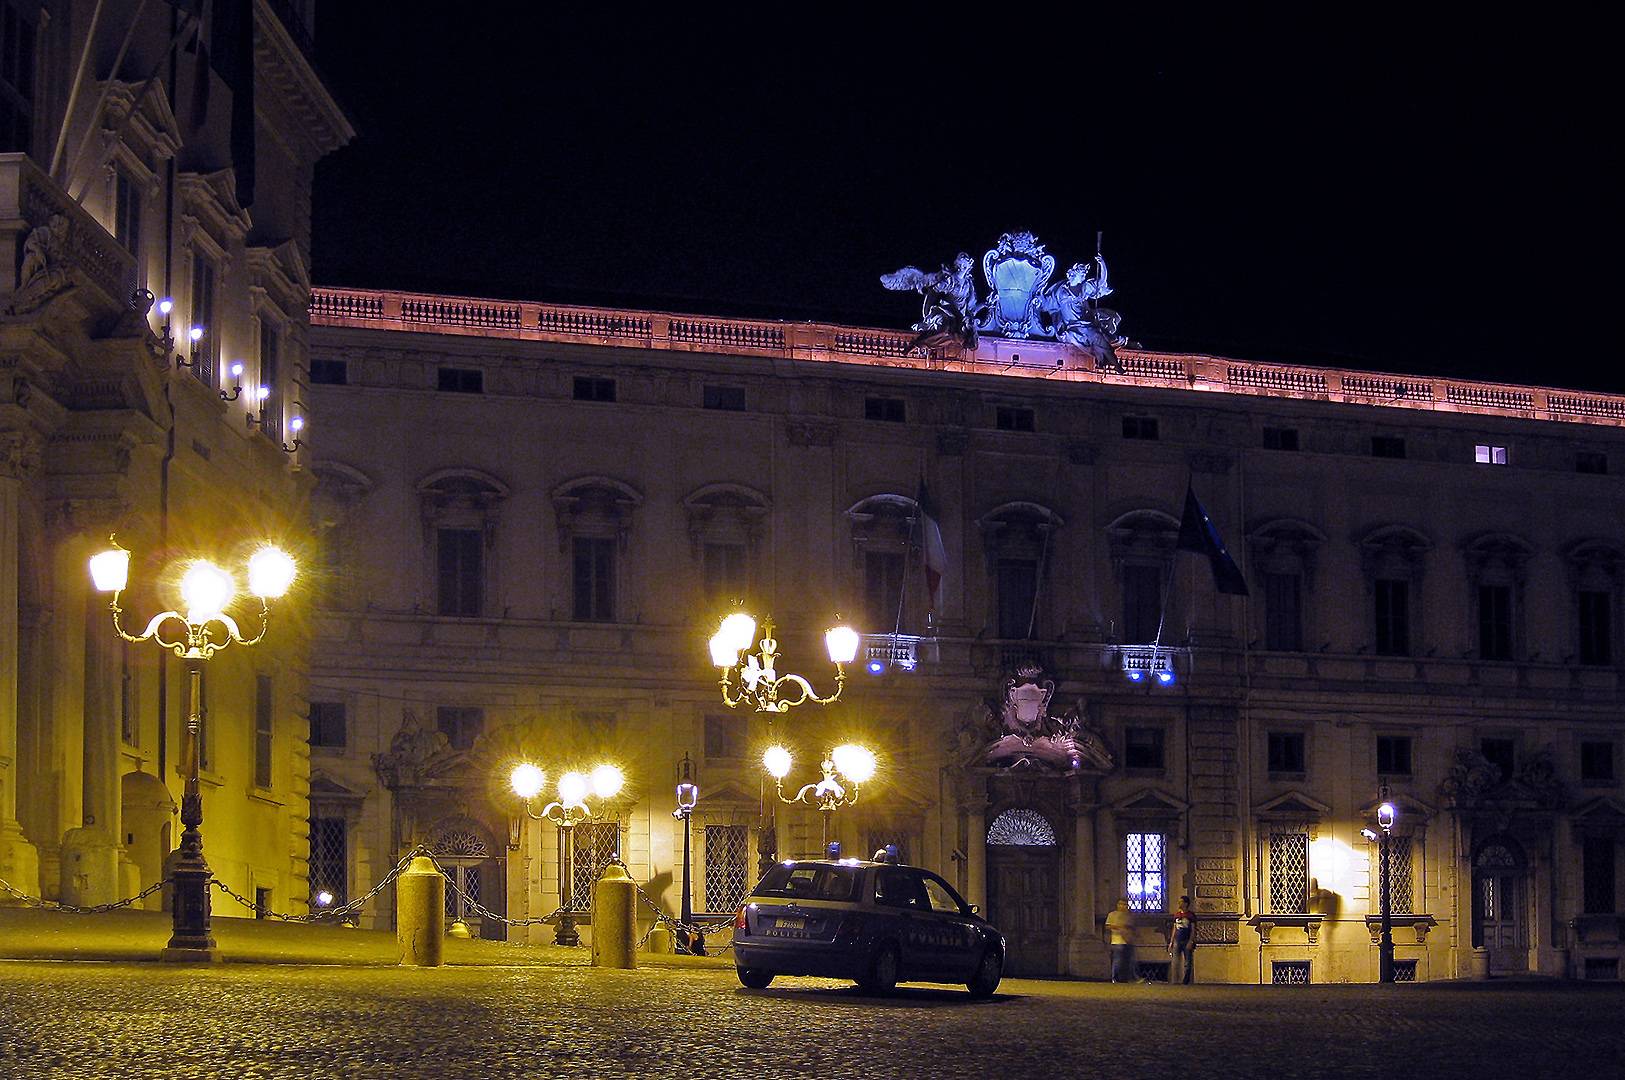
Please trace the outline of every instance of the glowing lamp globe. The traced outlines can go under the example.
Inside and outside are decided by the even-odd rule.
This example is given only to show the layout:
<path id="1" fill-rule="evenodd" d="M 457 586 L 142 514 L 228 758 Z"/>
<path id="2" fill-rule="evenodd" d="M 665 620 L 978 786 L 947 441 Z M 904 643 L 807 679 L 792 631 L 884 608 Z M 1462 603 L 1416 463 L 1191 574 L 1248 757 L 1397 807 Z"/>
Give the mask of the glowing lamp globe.
<path id="1" fill-rule="evenodd" d="M 561 776 L 558 782 L 558 789 L 559 801 L 566 805 L 578 805 L 583 801 L 588 791 L 588 778 L 581 773 L 572 771 Z"/>
<path id="2" fill-rule="evenodd" d="M 826 631 L 826 646 L 830 658 L 833 663 L 844 665 L 850 663 L 854 660 L 860 644 L 860 635 L 850 627 L 840 626 Z"/>
<path id="3" fill-rule="evenodd" d="M 129 551 L 115 548 L 100 553 L 92 557 L 89 563 L 89 567 L 95 589 L 102 592 L 121 592 L 128 584 Z"/>
<path id="4" fill-rule="evenodd" d="M 294 561 L 284 552 L 273 546 L 268 546 L 256 552 L 249 560 L 249 572 L 250 590 L 254 595 L 263 599 L 273 599 L 282 597 L 290 586 L 296 572 Z"/>
<path id="5" fill-rule="evenodd" d="M 876 770 L 876 760 L 874 754 L 862 745 L 846 744 L 837 747 L 832 751 L 831 759 L 840 773 L 853 782 L 860 784 L 872 778 Z"/>
<path id="6" fill-rule="evenodd" d="M 792 759 L 790 753 L 783 746 L 772 746 L 763 753 L 763 764 L 768 773 L 776 779 L 782 780 L 789 772 L 792 766 Z"/>
<path id="7" fill-rule="evenodd" d="M 611 798 L 620 792 L 624 784 L 624 776 L 619 768 L 613 765 L 606 764 L 598 767 L 592 772 L 590 779 L 593 793 L 602 798 Z"/>
<path id="8" fill-rule="evenodd" d="M 514 768 L 511 774 L 510 781 L 512 789 L 520 798 L 528 800 L 539 794 L 545 784 L 545 773 L 535 765 L 528 763 L 522 763 Z"/>
<path id="9" fill-rule="evenodd" d="M 181 595 L 187 610 L 185 616 L 186 622 L 200 624 L 220 616 L 234 595 L 235 583 L 228 573 L 206 560 L 198 560 L 191 565 L 183 576 L 180 587 Z"/>

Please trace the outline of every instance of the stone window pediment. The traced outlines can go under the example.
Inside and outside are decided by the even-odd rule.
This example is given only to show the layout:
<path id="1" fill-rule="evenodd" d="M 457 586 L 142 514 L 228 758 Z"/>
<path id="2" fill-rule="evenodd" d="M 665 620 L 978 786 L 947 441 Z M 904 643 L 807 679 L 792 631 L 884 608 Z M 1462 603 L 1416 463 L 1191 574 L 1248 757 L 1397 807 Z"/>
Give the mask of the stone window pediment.
<path id="1" fill-rule="evenodd" d="M 1326 542 L 1326 535 L 1300 519 L 1276 519 L 1259 526 L 1248 534 L 1248 545 L 1252 560 L 1260 575 L 1279 574 L 1302 574 L 1306 587 L 1311 587 L 1318 551 Z"/>
<path id="2" fill-rule="evenodd" d="M 1002 504 L 987 512 L 976 523 L 983 536 L 984 547 L 990 559 L 1007 558 L 1027 558 L 1045 561 L 1054 548 L 1056 532 L 1064 527 L 1064 520 L 1057 514 L 1039 503 L 1019 501 Z"/>
<path id="3" fill-rule="evenodd" d="M 1300 791 L 1294 790 L 1285 793 L 1256 806 L 1254 812 L 1257 819 L 1275 831 L 1289 830 L 1306 832 L 1312 840 L 1318 837 L 1320 824 L 1330 813 L 1330 807 Z"/>
<path id="4" fill-rule="evenodd" d="M 1124 565 L 1151 565 L 1166 566 L 1173 557 L 1180 523 L 1177 518 L 1157 510 L 1142 509 L 1125 513 L 1110 523 L 1105 529 L 1114 570 L 1120 574 Z"/>
<path id="5" fill-rule="evenodd" d="M 1391 525 L 1369 531 L 1359 542 L 1363 569 L 1369 581 L 1381 577 L 1416 578 L 1421 576 L 1425 568 L 1426 556 L 1432 549 L 1432 542 L 1417 530 L 1401 525 Z"/>
<path id="6" fill-rule="evenodd" d="M 913 499 L 902 495 L 886 493 L 877 495 L 861 500 L 846 511 L 855 551 L 870 550 L 885 550 L 904 551 L 910 545 L 918 515 L 917 505 Z"/>
<path id="7" fill-rule="evenodd" d="M 765 534 L 771 503 L 765 494 L 748 486 L 736 484 L 714 484 L 701 488 L 682 499 L 688 518 L 688 529 L 692 555 L 697 559 L 702 557 L 704 545 L 720 543 L 742 545 L 753 557 L 758 553 Z"/>
<path id="8" fill-rule="evenodd" d="M 642 495 L 628 484 L 603 476 L 586 476 L 569 481 L 554 488 L 550 497 L 554 506 L 561 552 L 570 552 L 573 539 L 582 538 L 614 538 L 620 550 L 625 550 L 630 541 L 635 512 L 643 500 Z"/>
<path id="9" fill-rule="evenodd" d="M 1533 554 L 1533 548 L 1522 539 L 1509 534 L 1489 533 L 1475 538 L 1463 546 L 1469 580 L 1474 583 L 1507 583 L 1521 586 L 1524 582 L 1528 563 Z"/>
<path id="10" fill-rule="evenodd" d="M 420 481 L 417 485 L 426 537 L 431 537 L 437 529 L 463 529 L 484 531 L 487 546 L 494 544 L 494 529 L 499 520 L 501 506 L 510 494 L 508 486 L 485 473 L 469 469 L 448 469 L 434 473 Z"/>

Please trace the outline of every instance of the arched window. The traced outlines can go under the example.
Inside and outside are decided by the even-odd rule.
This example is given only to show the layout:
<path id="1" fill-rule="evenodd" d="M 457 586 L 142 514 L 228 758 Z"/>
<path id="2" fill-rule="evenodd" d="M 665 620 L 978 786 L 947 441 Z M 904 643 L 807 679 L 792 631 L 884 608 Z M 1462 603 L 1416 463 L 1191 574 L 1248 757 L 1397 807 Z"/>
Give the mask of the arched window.
<path id="1" fill-rule="evenodd" d="M 1056 834 L 1051 824 L 1043 814 L 1029 808 L 1013 808 L 1002 812 L 995 817 L 988 829 L 986 842 L 990 845 L 1054 847 L 1057 843 Z"/>
<path id="2" fill-rule="evenodd" d="M 861 613 L 861 629 L 870 634 L 924 633 L 928 601 L 919 554 L 921 541 L 919 515 L 914 499 L 898 494 L 878 494 L 858 502 L 846 511 L 852 544 L 855 578 L 854 611 Z"/>
<path id="3" fill-rule="evenodd" d="M 1533 549 L 1518 537 L 1502 534 L 1487 534 L 1470 541 L 1464 549 L 1476 635 L 1476 651 L 1479 659 L 1497 661 L 1514 660 L 1523 650 L 1522 620 L 1524 605 L 1523 592 L 1527 565 Z"/>
<path id="4" fill-rule="evenodd" d="M 1375 530 L 1360 541 L 1362 565 L 1371 606 L 1371 636 L 1369 646 L 1377 655 L 1410 656 L 1422 638 L 1419 595 L 1426 555 L 1431 549 L 1431 542 L 1416 530 L 1403 526 L 1395 525 Z"/>
<path id="5" fill-rule="evenodd" d="M 642 495 L 630 486 L 607 477 L 589 475 L 565 483 L 552 492 L 561 549 L 569 574 L 570 618 L 584 622 L 612 622 L 620 620 L 621 561 L 630 541 L 636 508 L 642 503 Z"/>
<path id="6" fill-rule="evenodd" d="M 1317 552 L 1325 540 L 1325 536 L 1302 520 L 1276 519 L 1255 529 L 1248 536 L 1249 550 L 1256 575 L 1264 585 L 1262 603 L 1257 605 L 1263 623 L 1261 641 L 1264 650 L 1302 652 L 1306 641 L 1315 640 L 1311 606 L 1306 602 L 1313 591 Z"/>
<path id="7" fill-rule="evenodd" d="M 997 638 L 1013 641 L 1035 640 L 1048 636 L 1049 623 L 1053 618 L 1053 606 L 1049 601 L 1048 580 L 1056 553 L 1057 531 L 1065 524 L 1059 516 L 1044 506 L 1028 502 L 1012 502 L 992 509 L 978 521 L 993 587 L 993 624 Z"/>
<path id="8" fill-rule="evenodd" d="M 452 469 L 432 474 L 418 484 L 426 545 L 430 551 L 431 594 L 435 597 L 435 611 L 442 616 L 479 617 L 495 606 L 490 600 L 495 576 L 490 556 L 494 548 L 500 509 L 510 491 L 497 479 L 474 470 Z"/>
<path id="9" fill-rule="evenodd" d="M 1120 585 L 1122 598 L 1121 617 L 1113 636 L 1120 644 L 1151 644 L 1157 640 L 1163 611 L 1163 592 L 1170 576 L 1179 524 L 1173 516 L 1152 510 L 1141 510 L 1122 515 L 1106 528 L 1114 573 Z"/>
<path id="10" fill-rule="evenodd" d="M 720 604 L 736 600 L 754 600 L 758 563 L 770 507 L 769 499 L 758 490 L 737 484 L 712 484 L 685 496 L 683 503 L 687 512 L 691 554 L 701 575 L 702 593 L 706 600 Z"/>
<path id="11" fill-rule="evenodd" d="M 1622 580 L 1625 576 L 1625 552 L 1610 541 L 1584 540 L 1569 546 L 1564 556 L 1572 598 L 1574 647 L 1569 658 L 1588 665 L 1608 665 L 1615 663 L 1616 649 L 1612 628 L 1618 617 Z"/>

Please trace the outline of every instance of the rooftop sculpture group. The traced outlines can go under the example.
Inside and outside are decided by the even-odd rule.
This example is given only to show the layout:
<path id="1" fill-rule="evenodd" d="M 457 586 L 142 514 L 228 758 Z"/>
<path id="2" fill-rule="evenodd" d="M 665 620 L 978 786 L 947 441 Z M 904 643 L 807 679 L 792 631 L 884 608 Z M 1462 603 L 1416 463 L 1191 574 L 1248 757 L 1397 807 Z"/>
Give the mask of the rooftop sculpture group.
<path id="1" fill-rule="evenodd" d="M 986 300 L 978 300 L 973 274 L 974 262 L 967 253 L 960 253 L 950 265 L 930 274 L 910 266 L 880 277 L 883 285 L 893 291 L 915 290 L 923 294 L 922 318 L 911 327 L 917 334 L 913 347 L 942 345 L 952 340 L 968 350 L 976 348 L 979 331 L 996 337 L 1059 341 L 1093 357 L 1096 367 L 1121 370 L 1114 349 L 1127 343 L 1118 333 L 1119 313 L 1096 305 L 1099 299 L 1111 293 L 1106 266 L 1099 252 L 1091 262 L 1074 264 L 1060 282 L 1050 283 L 1057 263 L 1029 231 L 1002 234 L 997 245 L 982 257 L 982 271 L 989 290 Z"/>

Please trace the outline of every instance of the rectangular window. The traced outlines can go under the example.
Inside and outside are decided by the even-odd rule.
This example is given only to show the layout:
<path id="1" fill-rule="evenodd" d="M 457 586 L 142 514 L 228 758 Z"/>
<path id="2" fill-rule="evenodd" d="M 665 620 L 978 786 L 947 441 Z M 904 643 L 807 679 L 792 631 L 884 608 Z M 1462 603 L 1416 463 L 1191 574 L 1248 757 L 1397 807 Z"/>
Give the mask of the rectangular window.
<path id="1" fill-rule="evenodd" d="M 342 906 L 348 902 L 348 887 L 347 826 L 343 817 L 312 816 L 309 823 L 310 847 L 309 869 L 310 903 L 313 910 Z"/>
<path id="2" fill-rule="evenodd" d="M 309 702 L 310 746 L 342 750 L 347 744 L 346 706 L 344 702 L 314 702 Z"/>
<path id="3" fill-rule="evenodd" d="M 312 384 L 335 385 L 347 385 L 347 360 L 312 358 L 309 363 L 309 379 Z"/>
<path id="4" fill-rule="evenodd" d="M 575 826 L 571 873 L 571 895 L 568 907 L 575 912 L 591 910 L 594 887 L 605 868 L 620 857 L 620 828 L 618 822 L 606 822 L 587 822 Z"/>
<path id="5" fill-rule="evenodd" d="M 1270 732 L 1267 736 L 1267 754 L 1268 772 L 1275 773 L 1302 774 L 1306 772 L 1306 736 L 1300 732 Z"/>
<path id="6" fill-rule="evenodd" d="M 32 153 L 35 80 L 35 50 L 36 32 L 34 23 L 23 15 L 25 9 L 9 1 L 0 5 L 0 153 Z M 41 10 L 40 5 L 34 4 L 33 11 Z"/>
<path id="7" fill-rule="evenodd" d="M 1161 606 L 1162 587 L 1164 574 L 1161 567 L 1129 564 L 1122 567 L 1123 599 L 1123 644 L 1151 644 L 1157 640 L 1162 611 Z"/>
<path id="8" fill-rule="evenodd" d="M 262 316 L 260 320 L 260 385 L 267 395 L 258 404 L 258 418 L 260 430 L 268 437 L 280 443 L 282 439 L 282 392 L 279 367 L 281 338 L 279 327 L 270 319 Z"/>
<path id="9" fill-rule="evenodd" d="M 457 529 L 440 529 L 437 534 L 438 582 L 438 614 L 446 616 L 479 616 L 483 609 L 483 567 L 484 535 L 481 530 Z"/>
<path id="10" fill-rule="evenodd" d="M 1582 841 L 1582 874 L 1583 906 L 1586 914 L 1615 914 L 1617 905 L 1616 844 L 1612 836 L 1585 836 Z"/>
<path id="11" fill-rule="evenodd" d="M 1481 659 L 1504 661 L 1513 659 L 1512 590 L 1510 585 L 1479 585 L 1478 592 L 1479 651 Z"/>
<path id="12" fill-rule="evenodd" d="M 191 342 L 191 371 L 196 378 L 208 385 L 214 385 L 219 342 L 215 328 L 216 282 L 215 268 L 202 253 L 194 253 L 192 263 L 192 325 L 188 330 L 188 340 L 192 331 L 200 331 L 199 336 Z"/>
<path id="13" fill-rule="evenodd" d="M 1377 736 L 1376 741 L 1376 770 L 1379 775 L 1408 776 L 1412 775 L 1412 738 L 1408 736 Z"/>
<path id="14" fill-rule="evenodd" d="M 438 390 L 445 392 L 479 394 L 483 392 L 483 371 L 475 369 L 449 368 L 443 367 L 438 369 Z"/>
<path id="15" fill-rule="evenodd" d="M 743 719 L 735 714 L 707 714 L 704 719 L 704 730 L 705 758 L 710 759 L 742 759 L 745 754 L 745 732 Z"/>
<path id="16" fill-rule="evenodd" d="M 1496 465 L 1503 466 L 1508 464 L 1507 448 L 1502 446 L 1483 444 L 1476 444 L 1475 449 L 1475 462 L 1482 464 Z"/>
<path id="17" fill-rule="evenodd" d="M 578 537 L 573 540 L 573 616 L 576 621 L 609 622 L 615 619 L 615 542 L 614 538 Z"/>
<path id="18" fill-rule="evenodd" d="M 1587 451 L 1580 451 L 1576 453 L 1575 466 L 1575 471 L 1579 473 L 1603 475 L 1608 474 L 1608 462 L 1606 453 Z"/>
<path id="19" fill-rule="evenodd" d="M 1496 737 L 1485 737 L 1480 740 L 1480 750 L 1485 759 L 1500 772 L 1499 780 L 1509 779 L 1514 773 L 1516 761 L 1516 741 L 1510 738 Z"/>
<path id="20" fill-rule="evenodd" d="M 1377 579 L 1374 584 L 1375 650 L 1378 655 L 1404 656 L 1410 653 L 1408 613 L 1408 581 L 1401 579 Z"/>
<path id="21" fill-rule="evenodd" d="M 1124 416 L 1122 420 L 1122 431 L 1124 439 L 1129 439 L 1155 441 L 1159 439 L 1159 431 L 1158 420 L 1153 417 L 1131 416 Z"/>
<path id="22" fill-rule="evenodd" d="M 255 735 L 254 761 L 255 765 L 255 785 L 260 788 L 271 788 L 272 782 L 274 703 L 274 684 L 271 675 L 259 674 L 256 680 L 255 715 L 254 727 Z"/>
<path id="23" fill-rule="evenodd" d="M 997 564 L 998 625 L 1000 638 L 1007 640 L 1028 640 L 1034 629 L 1038 565 L 1034 559 L 1000 558 Z"/>
<path id="24" fill-rule="evenodd" d="M 1000 430 L 1023 432 L 1031 432 L 1035 430 L 1035 414 L 1033 409 L 1009 406 L 996 406 L 995 411 L 995 426 Z"/>
<path id="25" fill-rule="evenodd" d="M 902 423 L 906 418 L 905 402 L 901 399 L 890 398 L 870 397 L 865 399 L 865 419 L 871 420 Z"/>
<path id="26" fill-rule="evenodd" d="M 1125 729 L 1123 763 L 1125 768 L 1131 770 L 1162 771 L 1165 767 L 1165 731 L 1159 727 L 1129 727 Z"/>
<path id="27" fill-rule="evenodd" d="M 1309 838 L 1307 832 L 1272 832 L 1269 837 L 1270 885 L 1269 905 L 1271 911 L 1279 913 L 1306 913 L 1308 897 L 1308 856 Z"/>
<path id="28" fill-rule="evenodd" d="M 749 830 L 744 824 L 705 825 L 704 838 L 705 891 L 704 911 L 719 914 L 733 914 L 746 897 L 750 846 Z"/>
<path id="29" fill-rule="evenodd" d="M 1391 436 L 1372 436 L 1371 441 L 1371 456 L 1382 458 L 1397 459 L 1402 459 L 1406 457 L 1406 446 L 1404 438 Z"/>
<path id="30" fill-rule="evenodd" d="M 1390 836 L 1386 843 L 1386 864 L 1388 872 L 1389 909 L 1391 913 L 1411 913 L 1415 911 L 1412 873 L 1411 836 Z M 1383 863 L 1379 862 L 1376 869 L 1376 879 L 1372 883 L 1372 898 L 1371 911 L 1379 914 L 1381 910 L 1381 870 Z M 1379 860 L 1383 847 L 1379 844 Z"/>
<path id="31" fill-rule="evenodd" d="M 471 750 L 476 739 L 483 731 L 483 708 L 476 706 L 441 706 L 436 708 L 436 725 L 439 732 L 445 735 L 451 748 L 455 750 Z"/>
<path id="32" fill-rule="evenodd" d="M 142 264 L 140 248 L 141 238 L 141 195 L 139 186 L 121 169 L 116 173 L 115 188 L 115 223 L 114 232 L 115 240 L 128 252 L 136 256 L 138 269 Z"/>
<path id="33" fill-rule="evenodd" d="M 702 395 L 703 408 L 712 410 L 731 411 L 746 411 L 745 392 L 743 387 L 719 385 L 704 385 Z"/>
<path id="34" fill-rule="evenodd" d="M 1297 429 L 1277 427 L 1264 427 L 1262 434 L 1262 444 L 1264 449 L 1287 451 L 1295 451 L 1299 449 L 1299 438 Z"/>
<path id="35" fill-rule="evenodd" d="M 1266 573 L 1265 578 L 1265 648 L 1274 651 L 1302 651 L 1302 578 L 1300 574 Z"/>
<path id="36" fill-rule="evenodd" d="M 1590 590 L 1582 589 L 1577 592 L 1579 661 L 1583 664 L 1594 665 L 1604 665 L 1612 663 L 1611 628 L 1612 592 L 1605 590 Z"/>
<path id="37" fill-rule="evenodd" d="M 746 547 L 742 544 L 720 543 L 706 543 L 703 550 L 705 587 L 707 596 L 716 599 L 743 599 L 747 588 L 746 559 Z"/>
<path id="38" fill-rule="evenodd" d="M 1131 910 L 1157 912 L 1165 911 L 1166 883 L 1165 838 L 1161 833 L 1138 832 L 1128 834 L 1126 838 L 1125 865 L 1126 877 L 1125 886 Z"/>
<path id="39" fill-rule="evenodd" d="M 573 399 L 579 401 L 614 403 L 617 399 L 615 379 L 611 378 L 576 376 L 573 380 Z"/>
<path id="40" fill-rule="evenodd" d="M 1599 740 L 1588 740 L 1580 742 L 1579 751 L 1579 774 L 1582 784 L 1604 786 L 1612 785 L 1616 779 L 1615 762 L 1615 742 Z"/>
<path id="41" fill-rule="evenodd" d="M 877 633 L 892 633 L 897 631 L 904 578 L 905 561 L 903 552 L 867 551 L 864 555 L 864 604 L 868 630 Z"/>

